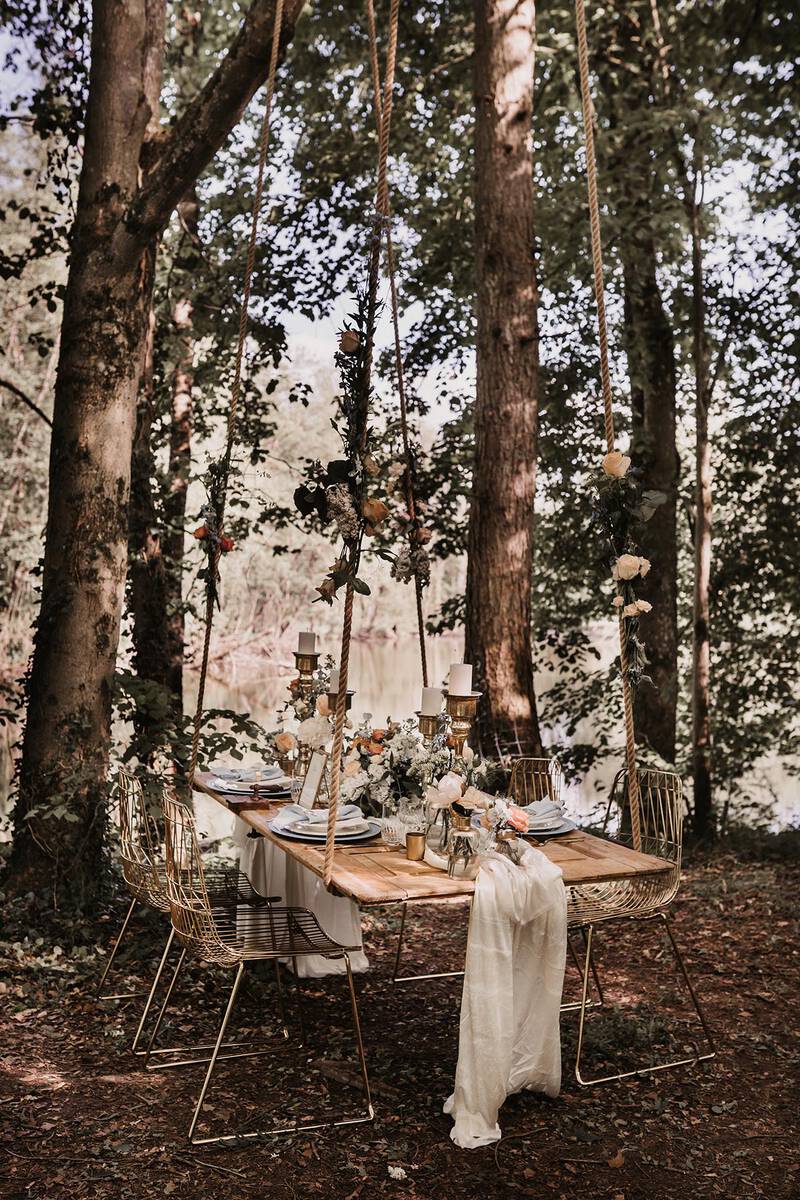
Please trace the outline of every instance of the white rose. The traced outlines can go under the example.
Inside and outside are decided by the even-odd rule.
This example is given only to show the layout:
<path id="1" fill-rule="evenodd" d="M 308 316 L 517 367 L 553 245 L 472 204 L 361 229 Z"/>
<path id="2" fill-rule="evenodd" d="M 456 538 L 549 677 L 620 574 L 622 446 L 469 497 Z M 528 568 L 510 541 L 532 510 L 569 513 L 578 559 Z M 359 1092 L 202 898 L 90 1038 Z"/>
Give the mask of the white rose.
<path id="1" fill-rule="evenodd" d="M 606 454 L 602 461 L 602 467 L 605 473 L 615 478 L 622 478 L 626 475 L 631 463 L 630 457 L 621 453 L 620 451 L 615 450 Z"/>
<path id="2" fill-rule="evenodd" d="M 449 796 L 452 800 L 457 800 L 461 798 L 464 780 L 461 777 L 453 772 L 449 772 L 440 779 L 437 786 L 439 791 L 444 794 Z"/>
<path id="3" fill-rule="evenodd" d="M 640 559 L 637 555 L 623 554 L 617 560 L 616 566 L 618 574 L 618 578 L 622 580 L 630 580 L 634 578 L 639 574 L 640 566 Z"/>
<path id="4" fill-rule="evenodd" d="M 461 757 L 468 767 L 471 765 L 475 756 L 473 750 L 469 745 L 465 744 L 463 748 Z"/>

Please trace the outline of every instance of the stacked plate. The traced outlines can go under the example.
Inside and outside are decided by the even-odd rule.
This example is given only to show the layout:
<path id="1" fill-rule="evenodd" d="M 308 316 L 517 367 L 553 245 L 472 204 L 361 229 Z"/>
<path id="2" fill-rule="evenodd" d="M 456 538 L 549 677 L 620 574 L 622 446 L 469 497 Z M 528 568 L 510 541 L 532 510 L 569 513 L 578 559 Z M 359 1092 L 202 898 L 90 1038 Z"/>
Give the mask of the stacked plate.
<path id="1" fill-rule="evenodd" d="M 248 767 L 216 767 L 208 784 L 214 790 L 226 795 L 251 796 L 257 790 L 260 795 L 273 796 L 277 799 L 289 797 L 291 793 L 291 779 L 275 764 L 258 764 Z"/>
<path id="2" fill-rule="evenodd" d="M 325 844 L 327 832 L 327 810 L 306 810 L 293 803 L 283 808 L 270 823 L 270 828 L 273 833 L 288 840 L 300 841 L 315 844 Z M 335 833 L 335 844 L 351 844 L 370 840 L 380 833 L 380 826 L 377 821 L 365 819 L 356 805 L 344 805 L 338 816 Z"/>
<path id="3" fill-rule="evenodd" d="M 575 823 L 564 817 L 562 808 L 550 800 L 546 799 L 534 802 L 524 808 L 529 818 L 529 827 L 526 836 L 538 839 L 543 839 L 558 836 L 576 828 Z"/>

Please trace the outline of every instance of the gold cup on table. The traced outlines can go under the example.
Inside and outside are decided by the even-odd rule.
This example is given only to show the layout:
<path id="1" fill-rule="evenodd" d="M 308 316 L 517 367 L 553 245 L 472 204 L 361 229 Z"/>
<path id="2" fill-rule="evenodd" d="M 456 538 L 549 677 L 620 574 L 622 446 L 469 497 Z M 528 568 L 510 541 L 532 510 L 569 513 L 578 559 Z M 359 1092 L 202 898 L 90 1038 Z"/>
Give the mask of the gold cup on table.
<path id="1" fill-rule="evenodd" d="M 406 858 L 411 861 L 420 861 L 424 859 L 426 844 L 426 836 L 425 832 L 417 831 L 410 831 L 406 833 Z"/>

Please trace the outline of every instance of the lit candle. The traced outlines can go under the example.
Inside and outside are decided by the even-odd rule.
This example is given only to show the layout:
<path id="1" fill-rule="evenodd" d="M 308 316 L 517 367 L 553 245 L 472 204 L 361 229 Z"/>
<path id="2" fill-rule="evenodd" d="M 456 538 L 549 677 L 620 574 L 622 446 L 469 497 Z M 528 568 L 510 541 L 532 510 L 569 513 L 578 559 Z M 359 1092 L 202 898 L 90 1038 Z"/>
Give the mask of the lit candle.
<path id="1" fill-rule="evenodd" d="M 305 632 L 300 632 L 298 636 L 298 643 L 297 652 L 300 654 L 314 654 L 316 646 L 316 636 L 314 632 L 309 631 Z"/>
<path id="2" fill-rule="evenodd" d="M 331 671 L 329 687 L 329 694 L 338 694 L 340 682 L 340 672 L 337 668 Z"/>
<path id="3" fill-rule="evenodd" d="M 442 693 L 441 689 L 432 687 L 425 687 L 422 689 L 421 706 L 421 715 L 426 716 L 434 716 L 438 715 L 441 709 L 442 701 Z"/>
<path id="4" fill-rule="evenodd" d="M 461 663 L 453 663 L 450 667 L 448 691 L 450 695 L 463 697 L 471 695 L 472 691 L 472 682 L 473 670 L 472 665 Z"/>

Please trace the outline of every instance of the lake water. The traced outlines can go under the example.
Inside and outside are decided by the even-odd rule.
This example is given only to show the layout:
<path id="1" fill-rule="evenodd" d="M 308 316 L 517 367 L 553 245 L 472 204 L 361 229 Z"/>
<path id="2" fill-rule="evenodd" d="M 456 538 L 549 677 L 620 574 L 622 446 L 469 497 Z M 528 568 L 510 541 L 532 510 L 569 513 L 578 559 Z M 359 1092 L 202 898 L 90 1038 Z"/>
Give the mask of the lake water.
<path id="1" fill-rule="evenodd" d="M 355 690 L 352 714 L 357 722 L 365 712 L 371 713 L 375 724 L 384 725 L 389 715 L 396 719 L 409 716 L 419 708 L 421 684 L 419 648 L 415 637 L 390 640 L 355 641 L 351 646 L 350 683 Z M 284 662 L 265 667 L 263 674 L 234 684 L 212 677 L 206 683 L 206 706 L 248 712 L 266 728 L 274 728 L 276 708 L 285 700 L 287 683 L 296 673 L 291 655 Z M 786 771 L 782 763 L 765 760 L 750 772 L 737 796 L 753 799 L 771 813 L 771 825 L 777 829 L 797 822 L 800 812 L 800 782 Z M 567 787 L 565 798 L 570 814 L 580 818 L 596 810 L 602 802 L 617 764 L 609 760 L 579 784 Z M 427 640 L 430 684 L 438 685 L 446 680 L 450 664 L 462 660 L 463 640 L 455 635 Z M 9 749 L 0 726 L 0 815 L 6 810 L 11 771 Z M 229 831 L 229 816 L 212 803 L 210 810 L 203 806 L 204 824 L 213 836 L 225 836 Z M 189 676 L 186 682 L 186 708 L 193 710 L 196 691 L 196 678 Z M 550 682 L 548 671 L 537 677 L 537 691 L 540 695 Z M 583 741 L 591 741 L 591 725 L 584 723 L 576 735 Z M 609 642 L 607 658 L 613 653 L 612 638 Z M 0 832 L 0 839 L 9 833 Z"/>

